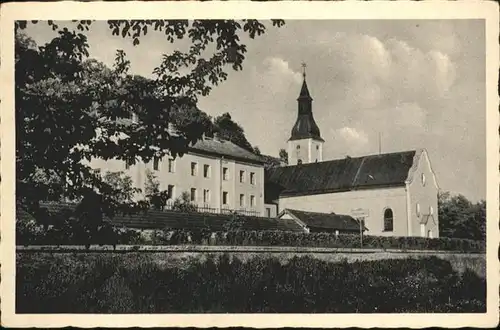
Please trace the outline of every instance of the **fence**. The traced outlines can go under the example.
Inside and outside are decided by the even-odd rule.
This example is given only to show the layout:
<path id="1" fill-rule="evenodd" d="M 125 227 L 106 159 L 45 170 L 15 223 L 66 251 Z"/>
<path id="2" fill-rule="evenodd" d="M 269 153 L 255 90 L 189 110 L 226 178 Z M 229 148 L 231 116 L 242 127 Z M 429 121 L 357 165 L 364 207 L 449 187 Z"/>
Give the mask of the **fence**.
<path id="1" fill-rule="evenodd" d="M 224 214 L 231 214 L 235 213 L 247 216 L 262 216 L 261 212 L 255 210 L 241 209 L 218 208 L 214 208 L 207 205 L 201 205 L 192 204 L 192 207 L 196 209 L 196 211 L 201 213 Z M 174 210 L 174 201 L 168 201 L 163 210 Z"/>

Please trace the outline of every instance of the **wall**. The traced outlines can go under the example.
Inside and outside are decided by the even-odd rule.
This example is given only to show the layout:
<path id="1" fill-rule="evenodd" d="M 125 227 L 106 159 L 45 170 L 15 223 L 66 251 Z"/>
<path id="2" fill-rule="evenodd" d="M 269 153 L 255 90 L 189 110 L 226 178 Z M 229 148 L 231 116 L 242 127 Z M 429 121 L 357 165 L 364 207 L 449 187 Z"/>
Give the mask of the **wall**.
<path id="1" fill-rule="evenodd" d="M 428 236 L 428 231 L 430 231 L 433 237 L 439 237 L 438 201 L 438 190 L 426 151 L 420 151 L 416 160 L 416 167 L 411 176 L 411 182 L 409 185 L 411 209 L 411 236 Z M 421 220 L 429 215 L 432 215 L 426 225 L 421 225 Z M 425 178 L 425 185 L 422 179 L 422 173 Z M 417 204 L 419 205 L 420 213 L 417 212 Z"/>
<path id="2" fill-rule="evenodd" d="M 264 210 L 265 208 L 264 216 L 267 217 L 268 215 L 266 210 L 267 208 L 270 210 L 269 217 L 273 218 L 277 217 L 278 213 L 278 206 L 275 204 L 264 204 Z"/>
<path id="3" fill-rule="evenodd" d="M 303 164 L 316 162 L 316 159 L 318 162 L 322 161 L 323 149 L 323 142 L 314 140 L 309 138 L 310 139 L 295 140 L 289 141 L 288 152 L 289 157 L 288 161 L 289 161 L 288 165 L 297 165 L 298 159 L 301 159 Z M 296 149 L 298 145 L 300 148 Z"/>
<path id="4" fill-rule="evenodd" d="M 367 235 L 388 236 L 407 236 L 407 216 L 406 193 L 404 187 L 392 188 L 363 190 L 344 192 L 291 197 L 280 197 L 279 202 L 279 212 L 286 208 L 306 211 L 327 213 L 334 212 L 338 214 L 345 214 L 355 216 L 351 210 L 360 208 L 368 210 L 368 215 L 365 219 L 365 224 L 368 229 Z M 383 227 L 384 223 L 384 211 L 388 206 L 393 210 L 394 224 L 393 232 L 385 232 Z"/>
<path id="5" fill-rule="evenodd" d="M 174 185 L 173 199 L 178 198 L 184 191 L 190 194 L 191 188 L 196 188 L 196 198 L 195 205 L 219 209 L 223 208 L 232 209 L 244 209 L 257 212 L 263 215 L 265 211 L 264 206 L 264 170 L 261 165 L 239 162 L 229 159 L 223 159 L 213 156 L 192 153 L 188 153 L 173 160 L 173 172 L 169 172 L 168 162 L 169 156 L 160 159 L 157 172 L 153 168 L 153 161 L 147 164 L 138 162 L 126 170 L 124 161 L 114 160 L 103 161 L 97 158 L 90 163 L 93 168 L 100 168 L 103 173 L 107 171 L 115 172 L 122 171 L 132 178 L 135 187 L 144 189 L 147 169 L 152 170 L 160 184 L 160 190 L 167 190 L 169 185 Z M 222 180 L 222 167 L 228 167 L 228 180 Z M 239 170 L 245 171 L 245 183 L 239 183 Z M 227 205 L 222 205 L 222 191 L 228 192 Z M 239 199 L 240 194 L 245 194 L 245 206 L 240 208 Z M 194 161 L 197 165 L 197 173 L 193 176 L 191 172 L 191 165 Z M 204 203 L 203 192 L 206 188 L 209 192 L 209 200 Z M 209 176 L 204 178 L 204 165 L 209 165 Z M 250 207 L 250 195 L 255 195 L 255 207 Z M 255 173 L 255 184 L 250 183 L 250 176 L 251 172 Z M 138 198 L 144 196 L 139 194 Z"/>
<path id="6" fill-rule="evenodd" d="M 302 160 L 302 163 L 308 163 L 308 155 L 309 141 L 305 139 L 303 140 L 293 140 L 288 142 L 288 153 L 289 157 L 288 161 L 288 165 L 297 165 L 299 159 Z M 299 149 L 296 148 L 299 147 Z"/>
<path id="7" fill-rule="evenodd" d="M 233 179 L 235 188 L 234 189 L 234 209 L 244 209 L 258 212 L 262 215 L 264 215 L 264 169 L 262 166 L 258 166 L 248 163 L 238 162 L 234 162 L 234 175 Z M 250 196 L 255 196 L 255 202 L 254 206 L 251 206 L 250 201 Z M 240 194 L 244 194 L 244 205 L 240 205 Z M 244 172 L 244 178 L 243 182 L 240 182 L 240 171 Z M 254 173 L 255 180 L 252 184 L 250 177 L 250 173 Z"/>

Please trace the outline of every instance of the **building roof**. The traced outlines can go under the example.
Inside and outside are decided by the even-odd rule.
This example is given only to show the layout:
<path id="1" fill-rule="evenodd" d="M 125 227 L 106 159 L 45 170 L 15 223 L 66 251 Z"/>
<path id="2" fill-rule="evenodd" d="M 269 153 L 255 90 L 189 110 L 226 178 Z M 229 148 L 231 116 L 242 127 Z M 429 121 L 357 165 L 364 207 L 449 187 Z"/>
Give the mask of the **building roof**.
<path id="1" fill-rule="evenodd" d="M 306 225 L 308 228 L 323 229 L 330 229 L 342 231 L 360 231 L 360 225 L 358 221 L 352 217 L 348 215 L 343 215 L 332 213 L 325 213 L 311 212 L 292 209 L 285 209 L 280 213 L 280 217 L 285 214 L 287 214 Z"/>
<path id="2" fill-rule="evenodd" d="M 270 168 L 265 171 L 265 196 L 266 204 L 276 200 L 281 196 L 305 195 L 385 187 L 398 186 L 403 186 L 408 178 L 410 170 L 414 164 L 415 151 L 400 152 L 351 158 L 347 157 L 343 159 L 274 168 Z"/>
<path id="3" fill-rule="evenodd" d="M 198 153 L 221 156 L 236 160 L 245 161 L 259 164 L 263 164 L 265 162 L 263 158 L 247 150 L 246 150 L 231 142 L 226 140 L 215 138 L 209 138 L 207 137 L 197 141 L 193 146 L 189 147 L 193 152 Z"/>
<path id="4" fill-rule="evenodd" d="M 120 214 L 115 215 L 112 219 L 104 219 L 114 226 L 138 229 L 187 229 L 207 228 L 213 231 L 220 231 L 224 230 L 224 224 L 232 219 L 233 216 L 229 214 L 220 214 L 196 212 L 189 213 L 176 211 L 147 210 L 146 212 L 140 212 L 132 215 Z M 243 230 L 273 230 L 302 232 L 303 228 L 294 221 L 282 219 L 240 215 L 239 217 L 243 220 Z M 73 210 L 76 204 L 66 203 L 42 203 L 41 206 L 47 208 L 49 212 L 56 213 L 65 209 Z M 25 211 L 19 214 L 26 218 Z"/>
<path id="5" fill-rule="evenodd" d="M 296 121 L 293 127 L 291 132 L 291 136 L 288 140 L 297 140 L 311 138 L 321 141 L 325 141 L 321 137 L 319 128 L 314 119 L 312 112 L 312 99 L 310 95 L 304 75 L 304 80 L 300 92 L 298 99 L 298 116 Z"/>

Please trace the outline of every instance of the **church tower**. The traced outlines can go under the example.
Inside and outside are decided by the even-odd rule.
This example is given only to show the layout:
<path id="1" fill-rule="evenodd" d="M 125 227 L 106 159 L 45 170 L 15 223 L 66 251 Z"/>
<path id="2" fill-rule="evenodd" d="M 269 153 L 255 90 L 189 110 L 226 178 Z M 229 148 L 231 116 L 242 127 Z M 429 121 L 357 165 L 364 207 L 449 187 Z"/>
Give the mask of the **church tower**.
<path id="1" fill-rule="evenodd" d="M 291 132 L 291 136 L 288 141 L 288 165 L 297 165 L 322 161 L 323 151 L 323 145 L 324 141 L 321 137 L 319 128 L 315 122 L 312 112 L 312 98 L 309 92 L 306 81 L 305 64 L 302 64 L 303 70 L 303 82 L 298 99 L 298 116 Z"/>

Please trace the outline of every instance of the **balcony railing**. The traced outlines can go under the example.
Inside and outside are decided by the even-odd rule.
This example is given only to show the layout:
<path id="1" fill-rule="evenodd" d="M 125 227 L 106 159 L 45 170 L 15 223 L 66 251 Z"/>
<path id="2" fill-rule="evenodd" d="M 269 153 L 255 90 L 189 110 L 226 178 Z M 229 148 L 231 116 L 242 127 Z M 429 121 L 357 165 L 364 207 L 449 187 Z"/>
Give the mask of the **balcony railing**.
<path id="1" fill-rule="evenodd" d="M 198 212 L 202 213 L 223 214 L 230 214 L 235 213 L 247 216 L 262 216 L 260 212 L 255 210 L 241 209 L 218 208 L 214 208 L 209 206 L 202 205 L 204 206 L 197 205 L 195 204 L 191 204 L 190 207 L 193 207 Z M 165 205 L 164 210 L 172 210 L 174 207 L 174 202 L 170 201 Z"/>

